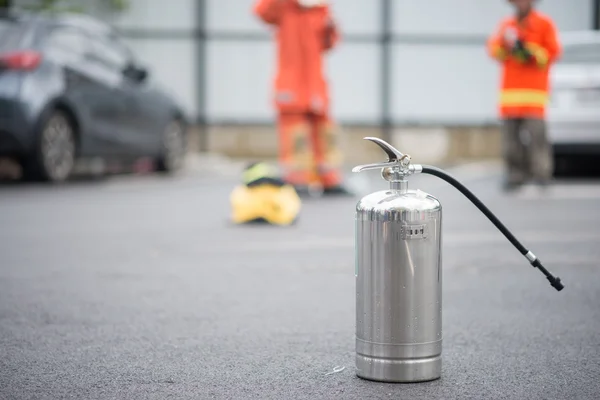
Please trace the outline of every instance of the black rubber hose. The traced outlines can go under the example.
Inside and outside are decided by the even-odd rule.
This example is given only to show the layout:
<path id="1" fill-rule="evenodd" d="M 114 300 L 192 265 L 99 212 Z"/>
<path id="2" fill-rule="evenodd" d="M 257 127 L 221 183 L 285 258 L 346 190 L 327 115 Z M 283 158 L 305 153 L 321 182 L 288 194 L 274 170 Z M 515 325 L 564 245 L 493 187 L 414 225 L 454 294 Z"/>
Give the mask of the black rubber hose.
<path id="1" fill-rule="evenodd" d="M 530 259 L 527 255 L 532 253 L 521 244 L 518 240 L 504 225 L 472 192 L 456 179 L 439 168 L 427 165 L 423 165 L 422 173 L 426 173 L 440 178 L 453 186 L 461 192 L 466 197 L 487 217 L 518 250 L 523 255 Z M 532 266 L 539 269 L 547 278 L 552 286 L 558 291 L 562 290 L 564 286 L 561 282 L 560 278 L 554 276 L 543 266 L 538 258 L 534 256 L 534 260 L 530 262 Z"/>

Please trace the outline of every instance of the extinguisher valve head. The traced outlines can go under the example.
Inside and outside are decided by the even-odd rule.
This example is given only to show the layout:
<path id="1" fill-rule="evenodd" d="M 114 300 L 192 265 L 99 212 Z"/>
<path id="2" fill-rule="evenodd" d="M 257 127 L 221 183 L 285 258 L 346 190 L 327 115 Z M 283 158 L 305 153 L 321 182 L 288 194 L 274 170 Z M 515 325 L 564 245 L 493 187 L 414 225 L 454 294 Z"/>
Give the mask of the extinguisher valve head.
<path id="1" fill-rule="evenodd" d="M 411 164 L 411 159 L 410 155 L 402 153 L 391 145 L 383 140 L 375 137 L 365 137 L 364 139 L 372 142 L 376 144 L 385 152 L 388 157 L 388 160 L 384 162 L 370 164 L 360 165 L 353 168 L 351 172 L 361 172 L 367 170 L 378 169 L 382 169 L 382 177 L 387 181 L 395 181 L 400 179 L 404 179 L 405 176 L 422 172 L 422 166 Z"/>

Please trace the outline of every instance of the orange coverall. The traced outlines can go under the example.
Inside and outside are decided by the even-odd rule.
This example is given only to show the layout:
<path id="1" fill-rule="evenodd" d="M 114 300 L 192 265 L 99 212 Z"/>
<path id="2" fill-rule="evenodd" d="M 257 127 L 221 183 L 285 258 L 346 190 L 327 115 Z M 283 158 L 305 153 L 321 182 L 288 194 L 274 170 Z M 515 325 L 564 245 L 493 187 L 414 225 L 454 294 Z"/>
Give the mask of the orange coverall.
<path id="1" fill-rule="evenodd" d="M 546 106 L 549 96 L 549 69 L 551 65 L 558 57 L 561 50 L 558 43 L 556 29 L 550 18 L 533 9 L 520 23 L 515 17 L 509 17 L 503 20 L 495 33 L 488 41 L 487 47 L 489 55 L 502 63 L 502 70 L 501 89 L 499 99 L 499 113 L 502 118 L 544 118 Z M 533 60 L 526 60 L 512 55 L 504 39 L 507 30 L 511 30 L 523 41 L 525 46 L 533 55 Z"/>
<path id="2" fill-rule="evenodd" d="M 263 21 L 276 29 L 277 51 L 277 70 L 274 85 L 274 105 L 278 112 L 279 157 L 287 183 L 299 186 L 318 184 L 326 188 L 339 186 L 341 178 L 339 171 L 341 159 L 336 142 L 337 135 L 329 115 L 330 100 L 328 86 L 324 73 L 324 54 L 338 43 L 340 36 L 339 31 L 331 19 L 329 7 L 325 4 L 307 8 L 300 5 L 297 0 L 258 0 L 254 6 L 254 13 Z"/>

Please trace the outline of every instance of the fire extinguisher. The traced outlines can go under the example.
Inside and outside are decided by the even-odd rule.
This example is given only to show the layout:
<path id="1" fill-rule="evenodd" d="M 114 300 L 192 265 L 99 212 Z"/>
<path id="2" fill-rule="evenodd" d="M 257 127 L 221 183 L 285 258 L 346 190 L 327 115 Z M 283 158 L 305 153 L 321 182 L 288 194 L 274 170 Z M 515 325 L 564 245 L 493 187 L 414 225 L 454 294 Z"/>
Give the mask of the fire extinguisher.
<path id="1" fill-rule="evenodd" d="M 525 248 L 486 206 L 460 182 L 442 170 L 432 166 L 411 164 L 410 156 L 402 153 L 383 140 L 371 136 L 364 138 L 378 145 L 388 156 L 388 161 L 354 167 L 353 172 L 381 169 L 383 179 L 389 182 L 390 188 L 367 195 L 358 202 L 355 215 L 356 279 L 356 374 L 361 378 L 385 382 L 414 382 L 434 380 L 441 376 L 442 331 L 442 247 L 442 206 L 437 198 L 420 190 L 409 190 L 407 176 L 418 173 L 426 173 L 442 179 L 456 188 L 472 202 L 506 237 L 531 264 L 545 275 L 555 289 L 559 291 L 564 287 L 559 278 L 552 275 L 532 252 Z"/>

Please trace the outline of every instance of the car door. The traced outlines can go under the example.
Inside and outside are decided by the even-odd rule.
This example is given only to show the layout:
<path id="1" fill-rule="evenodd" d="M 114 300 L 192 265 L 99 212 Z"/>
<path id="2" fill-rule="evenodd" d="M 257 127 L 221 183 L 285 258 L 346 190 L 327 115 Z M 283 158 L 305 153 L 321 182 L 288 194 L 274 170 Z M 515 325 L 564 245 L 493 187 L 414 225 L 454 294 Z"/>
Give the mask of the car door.
<path id="1" fill-rule="evenodd" d="M 102 73 L 88 57 L 89 39 L 86 32 L 76 27 L 59 25 L 49 27 L 43 46 L 45 55 L 61 68 L 64 76 L 64 83 L 63 95 L 75 109 L 80 124 L 80 151 L 83 156 L 109 154 L 113 149 L 115 144 L 111 137 L 112 126 L 111 122 L 118 110 L 117 105 L 111 100 L 110 87 Z"/>
<path id="2" fill-rule="evenodd" d="M 169 110 L 164 100 L 151 85 L 149 77 L 148 71 L 144 70 L 144 77 L 140 76 L 140 64 L 131 51 L 117 36 L 110 37 L 110 44 L 128 59 L 126 70 L 124 72 L 124 81 L 123 88 L 128 100 L 128 107 L 130 111 L 128 115 L 128 120 L 131 125 L 131 130 L 136 132 L 136 135 L 139 139 L 139 143 L 145 155 L 154 155 L 159 148 L 161 136 L 163 130 L 167 123 Z"/>
<path id="3" fill-rule="evenodd" d="M 149 124 L 144 118 L 136 94 L 137 82 L 133 82 L 125 72 L 131 65 L 131 55 L 127 48 L 118 45 L 110 36 L 97 34 L 92 36 L 93 46 L 93 57 L 100 67 L 104 69 L 107 77 L 114 81 L 115 85 L 111 87 L 111 94 L 117 110 L 113 123 L 112 134 L 115 140 L 120 146 L 119 153 L 128 155 L 137 156 L 148 154 L 147 131 Z"/>
<path id="4" fill-rule="evenodd" d="M 593 42 L 568 42 L 564 44 L 562 57 L 552 69 L 551 78 L 552 93 L 547 115 L 549 138 L 553 144 L 576 144 L 583 145 L 600 143 L 600 39 Z"/>

